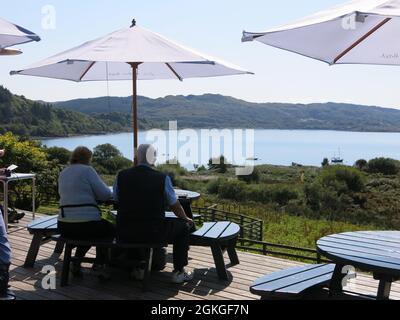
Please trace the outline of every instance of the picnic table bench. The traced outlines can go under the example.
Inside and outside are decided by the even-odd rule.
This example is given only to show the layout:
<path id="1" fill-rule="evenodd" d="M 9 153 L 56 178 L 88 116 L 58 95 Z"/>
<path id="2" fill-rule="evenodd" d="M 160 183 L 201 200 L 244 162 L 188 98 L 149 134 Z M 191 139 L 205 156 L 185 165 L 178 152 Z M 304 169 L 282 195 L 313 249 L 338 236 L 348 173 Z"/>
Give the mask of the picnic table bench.
<path id="1" fill-rule="evenodd" d="M 29 232 L 33 236 L 24 265 L 25 268 L 31 268 L 34 266 L 40 248 L 43 244 L 47 243 L 52 240 L 52 236 L 59 234 L 58 227 L 58 216 L 54 215 L 34 220 L 34 221 L 29 224 L 27 228 Z M 63 252 L 63 244 L 58 242 L 53 253 L 60 254 Z"/>
<path id="2" fill-rule="evenodd" d="M 75 240 L 64 238 L 58 235 L 56 236 L 52 236 L 52 240 L 65 245 L 65 249 L 60 283 L 61 287 L 68 286 L 69 278 L 70 262 L 79 262 L 94 263 L 96 259 L 94 258 L 78 258 L 72 256 L 72 250 L 76 247 L 83 246 L 112 249 L 114 248 L 123 249 L 133 249 L 137 248 L 146 249 L 146 262 L 144 271 L 143 285 L 142 287 L 143 291 L 147 291 L 149 278 L 150 278 L 152 267 L 152 258 L 154 249 L 166 247 L 168 243 L 143 243 L 127 244 L 118 242 L 114 239 L 96 239 L 88 241 L 89 240 Z"/>
<path id="3" fill-rule="evenodd" d="M 250 289 L 251 293 L 260 296 L 262 300 L 273 299 L 298 299 L 304 297 L 309 292 L 313 290 L 320 289 L 324 287 L 328 287 L 332 279 L 335 268 L 335 264 L 318 264 L 316 265 L 312 265 L 300 266 L 272 273 L 257 280 L 251 285 Z"/>
<path id="4" fill-rule="evenodd" d="M 236 243 L 240 232 L 240 228 L 237 224 L 230 222 L 207 222 L 198 230 L 192 233 L 190 237 L 190 245 L 195 246 L 211 247 L 217 273 L 221 280 L 228 280 L 228 275 L 223 255 L 226 250 L 232 266 L 240 263 L 236 251 Z M 26 258 L 24 266 L 29 269 L 34 266 L 40 246 L 52 240 L 57 240 L 57 244 L 55 249 L 55 253 L 62 254 L 65 243 L 61 239 L 53 236 L 59 235 L 58 226 L 58 216 L 51 216 L 36 220 L 28 225 L 28 230 L 33 236 L 32 242 Z M 175 216 L 171 213 L 166 213 L 166 218 L 172 218 Z M 99 242 L 94 241 L 90 246 L 95 246 Z M 75 241 L 70 244 L 76 246 Z M 100 246 L 103 244 L 100 242 Z"/>

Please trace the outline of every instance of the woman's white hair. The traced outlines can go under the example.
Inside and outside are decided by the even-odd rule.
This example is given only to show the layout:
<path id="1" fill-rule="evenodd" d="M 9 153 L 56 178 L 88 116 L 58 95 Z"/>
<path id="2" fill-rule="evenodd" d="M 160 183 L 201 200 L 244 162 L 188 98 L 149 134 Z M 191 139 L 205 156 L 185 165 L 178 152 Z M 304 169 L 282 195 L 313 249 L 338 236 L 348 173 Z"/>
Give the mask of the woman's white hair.
<path id="1" fill-rule="evenodd" d="M 144 164 L 153 166 L 155 163 L 157 154 L 155 148 L 151 145 L 147 144 L 143 144 L 138 147 L 137 156 L 139 165 Z"/>

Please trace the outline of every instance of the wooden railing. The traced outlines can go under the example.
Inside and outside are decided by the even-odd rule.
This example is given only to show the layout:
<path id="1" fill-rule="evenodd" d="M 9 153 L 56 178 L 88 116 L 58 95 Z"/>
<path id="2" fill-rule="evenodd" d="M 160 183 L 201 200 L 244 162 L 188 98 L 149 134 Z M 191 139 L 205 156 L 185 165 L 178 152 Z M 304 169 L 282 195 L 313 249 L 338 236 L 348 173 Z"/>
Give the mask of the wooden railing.
<path id="1" fill-rule="evenodd" d="M 326 260 L 322 259 L 320 254 L 314 249 L 297 247 L 293 246 L 272 243 L 263 241 L 264 228 L 263 221 L 243 214 L 216 209 L 220 206 L 215 204 L 207 207 L 193 207 L 193 212 L 201 215 L 204 222 L 205 221 L 230 221 L 238 224 L 241 229 L 239 238 L 237 248 L 244 251 L 256 253 L 264 255 L 270 255 L 280 257 L 287 257 L 292 259 L 312 261 L 317 263 L 330 262 Z"/>
<path id="2" fill-rule="evenodd" d="M 323 259 L 317 250 L 313 249 L 297 247 L 266 242 L 250 240 L 246 239 L 239 239 L 237 247 L 238 249 L 249 252 L 252 252 L 264 255 L 270 255 L 280 257 L 286 257 L 299 260 L 303 260 L 312 261 L 317 263 L 321 263 L 330 262 L 330 261 Z"/>
<path id="3" fill-rule="evenodd" d="M 193 212 L 202 216 L 203 221 L 230 221 L 238 224 L 241 228 L 240 234 L 240 238 L 252 240 L 257 241 L 263 241 L 263 221 L 244 215 L 216 209 L 215 205 L 207 208 L 203 208 L 195 207 L 192 208 Z"/>

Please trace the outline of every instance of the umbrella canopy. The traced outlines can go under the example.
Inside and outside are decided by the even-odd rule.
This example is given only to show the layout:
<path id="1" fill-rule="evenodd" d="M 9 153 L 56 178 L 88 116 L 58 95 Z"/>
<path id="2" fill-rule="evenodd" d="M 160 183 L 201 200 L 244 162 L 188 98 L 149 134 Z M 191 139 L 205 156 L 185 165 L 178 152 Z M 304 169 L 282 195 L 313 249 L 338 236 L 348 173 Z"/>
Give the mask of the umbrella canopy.
<path id="1" fill-rule="evenodd" d="M 363 64 L 400 65 L 400 44 L 398 40 L 400 35 L 400 0 L 356 0 L 345 4 L 334 7 L 328 10 L 319 12 L 296 22 L 262 32 L 248 32 L 244 31 L 242 41 L 251 41 L 255 40 L 278 48 L 290 51 L 331 64 Z"/>
<path id="2" fill-rule="evenodd" d="M 27 75 L 69 80 L 78 82 L 82 81 L 127 80 L 132 80 L 132 63 L 138 64 L 137 80 L 172 79 L 178 79 L 221 76 L 243 74 L 248 72 L 236 66 L 218 60 L 182 46 L 144 28 L 137 26 L 133 26 L 115 32 L 77 47 L 51 57 L 31 66 L 24 70 L 13 72 L 13 74 Z"/>
<path id="3" fill-rule="evenodd" d="M 6 48 L 16 45 L 33 41 L 40 41 L 40 37 L 34 33 L 19 26 L 11 23 L 7 21 L 0 18 L 0 49 L 1 51 Z"/>
<path id="4" fill-rule="evenodd" d="M 160 35 L 138 26 L 134 20 L 130 28 L 125 28 L 56 55 L 31 66 L 24 70 L 12 71 L 11 74 L 27 75 L 68 80 L 79 82 L 83 81 L 122 80 L 133 80 L 133 111 L 134 149 L 137 150 L 138 142 L 137 107 L 137 80 L 174 79 L 182 80 L 188 78 L 211 77 L 233 75 L 248 74 L 249 72 L 241 68 L 205 55 L 178 44 Z"/>

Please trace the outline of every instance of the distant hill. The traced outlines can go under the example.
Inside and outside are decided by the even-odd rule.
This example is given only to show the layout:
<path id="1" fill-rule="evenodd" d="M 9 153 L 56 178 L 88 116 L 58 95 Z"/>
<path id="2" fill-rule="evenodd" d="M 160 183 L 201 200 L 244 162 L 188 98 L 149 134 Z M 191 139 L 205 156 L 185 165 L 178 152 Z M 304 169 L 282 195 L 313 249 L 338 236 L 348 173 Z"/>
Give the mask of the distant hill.
<path id="1" fill-rule="evenodd" d="M 400 110 L 385 108 L 339 103 L 294 104 L 282 103 L 251 103 L 230 97 L 219 95 L 206 94 L 199 96 L 168 96 L 164 98 L 154 99 L 139 97 L 139 114 L 141 119 L 146 119 L 148 123 L 158 124 L 164 127 L 168 125 L 168 120 L 178 120 L 180 128 L 246 128 L 269 129 L 307 129 L 382 132 L 400 132 Z M 99 98 L 74 100 L 56 103 L 57 107 L 93 115 L 99 113 L 106 114 L 112 112 L 125 114 L 131 111 L 131 97 L 101 97 Z"/>
<path id="2" fill-rule="evenodd" d="M 28 136 L 47 137 L 59 137 L 71 135 L 86 134 L 95 134 L 125 131 L 130 127 L 130 118 L 126 114 L 114 113 L 105 115 L 99 114 L 93 115 L 89 115 L 59 108 L 55 108 L 51 104 L 32 101 L 22 96 L 13 95 L 8 89 L 0 86 L 0 134 L 10 131 L 16 134 Z"/>

